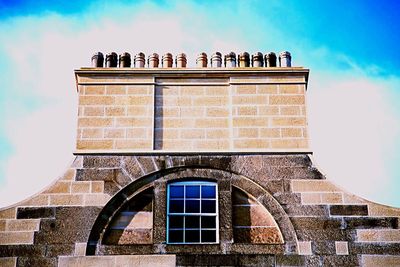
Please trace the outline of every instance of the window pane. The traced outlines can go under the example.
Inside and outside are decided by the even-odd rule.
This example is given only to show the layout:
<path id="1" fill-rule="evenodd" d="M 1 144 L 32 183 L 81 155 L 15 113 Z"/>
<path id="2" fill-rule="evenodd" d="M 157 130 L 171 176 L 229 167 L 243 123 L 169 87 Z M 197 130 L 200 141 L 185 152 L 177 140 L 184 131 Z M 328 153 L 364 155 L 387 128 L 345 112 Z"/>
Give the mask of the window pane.
<path id="1" fill-rule="evenodd" d="M 169 187 L 170 191 L 169 189 L 170 198 L 183 198 L 184 194 L 184 187 L 182 186 L 171 186 Z"/>
<path id="2" fill-rule="evenodd" d="M 204 213 L 215 213 L 216 209 L 215 204 L 215 200 L 202 200 L 202 208 L 201 212 Z"/>
<path id="3" fill-rule="evenodd" d="M 201 228 L 216 228 L 216 217 L 212 216 L 202 216 L 201 221 Z"/>
<path id="4" fill-rule="evenodd" d="M 169 216 L 169 227 L 172 228 L 183 228 L 183 216 Z"/>
<path id="5" fill-rule="evenodd" d="M 186 230 L 185 233 L 185 242 L 200 242 L 200 230 Z"/>
<path id="6" fill-rule="evenodd" d="M 170 200 L 169 212 L 172 213 L 183 213 L 184 211 L 184 204 L 183 200 Z"/>
<path id="7" fill-rule="evenodd" d="M 215 198 L 216 194 L 215 189 L 216 189 L 215 186 L 209 186 L 203 185 L 201 188 L 202 199 L 203 198 Z"/>
<path id="8" fill-rule="evenodd" d="M 169 230 L 169 241 L 167 242 L 174 243 L 178 243 L 183 242 L 183 230 Z"/>
<path id="9" fill-rule="evenodd" d="M 185 216 L 185 228 L 200 228 L 200 216 Z"/>
<path id="10" fill-rule="evenodd" d="M 186 186 L 186 198 L 200 198 L 200 186 Z"/>
<path id="11" fill-rule="evenodd" d="M 201 233 L 201 241 L 204 242 L 216 242 L 216 231 L 214 230 L 202 230 Z"/>
<path id="12" fill-rule="evenodd" d="M 200 201 L 198 200 L 186 200 L 186 208 L 185 212 L 188 213 L 199 213 L 200 211 Z"/>

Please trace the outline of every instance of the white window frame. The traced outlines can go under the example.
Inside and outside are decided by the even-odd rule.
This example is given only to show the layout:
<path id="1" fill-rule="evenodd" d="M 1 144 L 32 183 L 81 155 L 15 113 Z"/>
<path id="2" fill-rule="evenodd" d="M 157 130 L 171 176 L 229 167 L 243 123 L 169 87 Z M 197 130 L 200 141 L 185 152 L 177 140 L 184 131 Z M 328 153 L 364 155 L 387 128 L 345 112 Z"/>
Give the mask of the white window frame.
<path id="1" fill-rule="evenodd" d="M 218 212 L 219 214 L 218 201 L 218 186 L 216 182 L 197 180 L 189 180 L 185 181 L 172 182 L 167 184 L 167 219 L 166 226 L 167 224 L 166 230 L 167 244 L 173 244 L 171 245 L 182 244 L 219 244 L 219 219 Z M 200 193 L 200 198 L 193 199 L 200 201 L 200 213 L 185 213 L 185 209 L 186 191 L 186 186 L 192 186 L 196 185 L 200 186 L 200 191 L 201 193 L 201 186 L 203 185 L 210 186 L 214 186 L 215 188 L 215 213 L 201 213 L 201 203 L 202 197 Z M 170 215 L 187 216 L 200 216 L 199 228 L 195 228 L 191 229 L 199 229 L 200 233 L 200 242 L 185 242 L 185 218 L 183 224 L 183 228 L 177 228 L 177 230 L 183 230 L 183 242 L 169 242 L 169 221 Z M 170 186 L 176 186 L 176 185 L 180 186 L 184 185 L 184 195 L 183 199 L 184 207 L 184 213 L 169 213 L 170 203 Z M 216 223 L 215 228 L 202 228 L 209 230 L 215 230 L 216 234 L 215 238 L 216 242 L 201 242 L 201 216 L 214 216 L 216 219 Z M 214 199 L 214 198 L 210 199 L 211 198 L 205 198 L 205 200 L 210 200 Z M 191 200 L 194 198 L 190 198 Z"/>

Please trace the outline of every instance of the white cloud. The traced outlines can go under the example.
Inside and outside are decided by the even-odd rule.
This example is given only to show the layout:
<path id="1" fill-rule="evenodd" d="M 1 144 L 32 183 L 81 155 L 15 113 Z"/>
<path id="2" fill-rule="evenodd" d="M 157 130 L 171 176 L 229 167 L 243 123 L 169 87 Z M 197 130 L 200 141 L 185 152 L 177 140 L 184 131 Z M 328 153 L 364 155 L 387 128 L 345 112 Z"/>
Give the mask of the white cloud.
<path id="1" fill-rule="evenodd" d="M 390 104 L 390 93 L 388 85 L 372 78 L 368 79 L 362 76 L 350 77 L 347 72 L 330 75 L 317 73 L 310 84 L 308 95 L 310 130 L 312 143 L 317 161 L 331 179 L 351 192 L 378 202 L 382 202 L 387 199 L 382 192 L 387 192 L 390 187 L 395 185 L 390 172 L 391 164 L 388 162 L 395 152 L 392 147 L 400 136 L 399 114 L 392 110 Z"/>

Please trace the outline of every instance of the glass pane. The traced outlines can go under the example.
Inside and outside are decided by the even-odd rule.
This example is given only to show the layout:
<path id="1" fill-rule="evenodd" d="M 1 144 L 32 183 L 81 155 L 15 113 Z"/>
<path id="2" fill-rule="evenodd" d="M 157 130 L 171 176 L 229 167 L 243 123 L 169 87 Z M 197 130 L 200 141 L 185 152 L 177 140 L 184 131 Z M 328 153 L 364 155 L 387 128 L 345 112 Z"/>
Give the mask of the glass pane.
<path id="1" fill-rule="evenodd" d="M 169 189 L 170 198 L 183 198 L 184 194 L 184 187 L 182 186 L 170 186 Z"/>
<path id="2" fill-rule="evenodd" d="M 202 216 L 201 221 L 201 228 L 216 228 L 216 217 L 212 216 Z"/>
<path id="3" fill-rule="evenodd" d="M 182 200 L 170 200 L 169 211 L 171 213 L 183 213 L 184 211 L 184 201 Z"/>
<path id="4" fill-rule="evenodd" d="M 186 211 L 184 212 L 189 213 L 199 213 L 200 211 L 200 201 L 198 200 L 186 200 Z"/>
<path id="5" fill-rule="evenodd" d="M 215 213 L 216 209 L 215 204 L 215 200 L 202 200 L 202 208 L 201 212 L 204 213 Z"/>
<path id="6" fill-rule="evenodd" d="M 216 242 L 216 231 L 214 230 L 202 230 L 201 233 L 201 241 L 204 242 Z"/>
<path id="7" fill-rule="evenodd" d="M 183 216 L 169 216 L 169 228 L 183 228 Z"/>
<path id="8" fill-rule="evenodd" d="M 190 242 L 200 242 L 200 230 L 186 230 L 185 233 L 185 242 L 189 243 Z"/>
<path id="9" fill-rule="evenodd" d="M 200 216 L 185 216 L 185 228 L 200 228 Z"/>
<path id="10" fill-rule="evenodd" d="M 215 198 L 216 196 L 216 190 L 215 192 L 216 187 L 214 186 L 209 186 L 203 185 L 201 188 L 202 199 L 203 198 Z"/>
<path id="11" fill-rule="evenodd" d="M 169 230 L 169 241 L 167 242 L 174 243 L 179 243 L 183 242 L 183 230 Z"/>
<path id="12" fill-rule="evenodd" d="M 186 198 L 200 198 L 200 186 L 186 186 Z"/>

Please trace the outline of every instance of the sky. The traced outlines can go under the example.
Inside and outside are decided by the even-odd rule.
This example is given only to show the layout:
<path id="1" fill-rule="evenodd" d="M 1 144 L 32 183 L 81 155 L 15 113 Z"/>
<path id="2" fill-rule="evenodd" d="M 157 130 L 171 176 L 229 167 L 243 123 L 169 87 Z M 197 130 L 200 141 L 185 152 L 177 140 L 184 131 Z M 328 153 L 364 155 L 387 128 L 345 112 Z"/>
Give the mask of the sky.
<path id="1" fill-rule="evenodd" d="M 77 107 L 77 95 L 73 70 L 90 65 L 91 55 L 97 51 L 135 54 L 142 51 L 146 54 L 156 52 L 160 54 L 186 52 L 189 66 L 194 66 L 196 54 L 204 51 L 210 55 L 214 52 L 247 52 L 291 51 L 292 65 L 310 68 L 307 102 L 311 148 L 315 161 L 328 179 L 345 189 L 375 202 L 400 207 L 400 56 L 398 49 L 400 34 L 399 1 L 370 1 L 366 0 L 338 1 L 167 1 L 88 1 L 0 0 L 0 207 L 9 205 L 37 193 L 56 180 L 71 163 L 75 146 Z"/>

